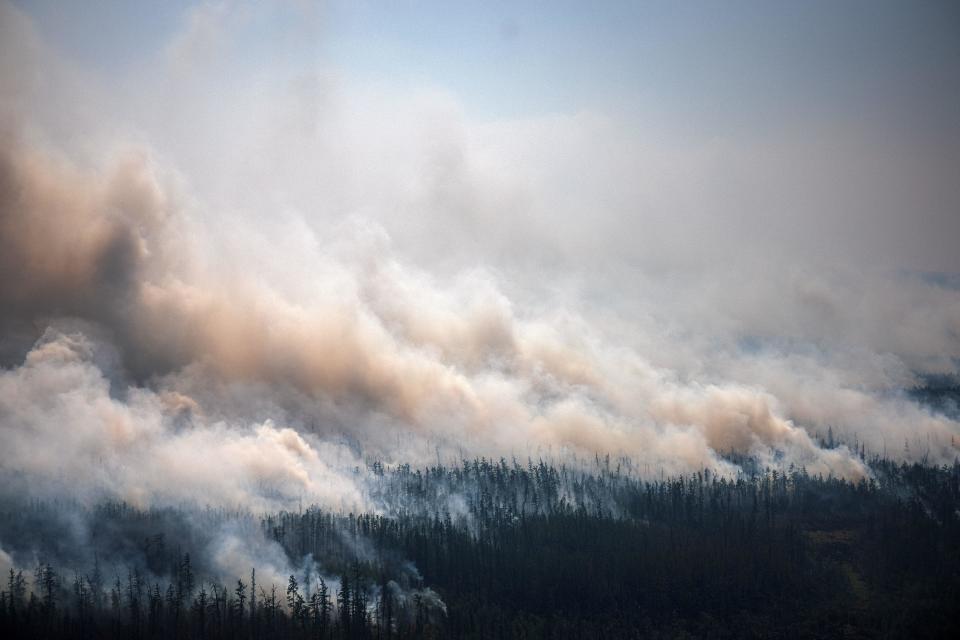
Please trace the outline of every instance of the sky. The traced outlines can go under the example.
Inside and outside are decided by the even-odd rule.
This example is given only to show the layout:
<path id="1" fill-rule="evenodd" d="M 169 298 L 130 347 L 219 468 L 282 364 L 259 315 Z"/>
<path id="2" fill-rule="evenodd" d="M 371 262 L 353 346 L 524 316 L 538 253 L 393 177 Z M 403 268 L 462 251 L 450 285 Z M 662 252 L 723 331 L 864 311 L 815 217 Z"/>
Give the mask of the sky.
<path id="1" fill-rule="evenodd" d="M 953 462 L 960 437 L 957 415 L 923 406 L 908 392 L 933 380 L 957 380 L 960 348 L 960 11 L 950 2 L 507 3 L 357 2 L 71 3 L 18 1 L 0 3 L 0 432 L 9 452 L 1 471 L 56 492 L 66 476 L 73 491 L 146 503 L 172 502 L 213 483 L 215 501 L 267 508 L 305 494 L 328 505 L 363 499 L 344 469 L 366 456 L 418 464 L 462 455 L 563 457 L 611 453 L 633 457 L 652 470 L 738 472 L 725 454 L 740 450 L 768 464 L 852 477 L 869 475 L 856 446 L 902 458 Z M 231 473 L 211 479 L 204 458 L 230 463 Z M 56 437 L 71 443 L 58 458 L 43 446 Z M 830 429 L 846 443 L 830 450 L 818 441 Z M 108 461 L 96 472 L 83 462 Z"/>
<path id="2" fill-rule="evenodd" d="M 736 218 L 765 242 L 798 243 L 803 251 L 827 252 L 832 259 L 853 251 L 856 261 L 923 272 L 958 272 L 960 264 L 951 242 L 958 234 L 956 171 L 960 123 L 958 11 L 952 3 L 602 3 L 597 8 L 579 3 L 266 3 L 245 5 L 165 3 L 162 8 L 119 2 L 68 3 L 42 2 L 16 4 L 53 53 L 93 76 L 103 92 L 149 103 L 180 123 L 179 138 L 188 138 L 189 120 L 212 135 L 223 117 L 252 118 L 234 126 L 261 126 L 249 110 L 262 107 L 266 92 L 301 93 L 300 100 L 330 98 L 336 91 L 378 93 L 367 98 L 385 108 L 390 102 L 439 101 L 481 134 L 525 122 L 527 131 L 567 117 L 579 122 L 557 133 L 589 138 L 589 152 L 563 142 L 550 169 L 568 172 L 590 192 L 578 206 L 583 217 L 601 198 L 630 202 L 608 226 L 635 219 L 639 201 L 666 197 L 633 183 L 609 187 L 576 163 L 587 153 L 603 154 L 619 182 L 689 181 L 668 203 L 651 202 L 658 232 L 666 217 L 683 216 L 683 226 L 699 226 L 707 236 Z M 191 49 L 175 80 L 158 71 L 177 45 Z M 170 128 L 141 103 L 133 127 Z M 613 245 L 612 249 L 632 262 L 643 261 L 648 249 Z M 220 153 L 221 141 L 202 150 L 173 150 L 181 157 Z M 605 234 L 593 250 L 603 253 L 612 248 Z M 168 103 L 202 102 L 180 113 Z"/>
<path id="3" fill-rule="evenodd" d="M 855 2 L 770 3 L 766 2 L 606 2 L 594 7 L 574 2 L 528 3 L 494 2 L 441 3 L 416 1 L 383 3 L 351 2 L 288 2 L 257 8 L 240 35 L 237 54 L 250 63 L 260 50 L 288 50 L 291 63 L 309 66 L 323 60 L 349 74 L 406 84 L 437 85 L 451 91 L 478 117 L 514 117 L 584 109 L 647 110 L 661 117 L 677 113 L 692 127 L 713 133 L 730 126 L 755 126 L 765 118 L 781 125 L 788 119 L 816 113 L 846 118 L 872 113 L 916 125 L 937 113 L 943 127 L 957 103 L 955 71 L 960 48 L 956 36 L 958 12 L 953 3 Z M 190 3 L 170 2 L 161 7 L 101 0 L 80 5 L 51 1 L 17 3 L 64 54 L 107 73 L 122 72 L 149 60 L 182 25 Z"/>

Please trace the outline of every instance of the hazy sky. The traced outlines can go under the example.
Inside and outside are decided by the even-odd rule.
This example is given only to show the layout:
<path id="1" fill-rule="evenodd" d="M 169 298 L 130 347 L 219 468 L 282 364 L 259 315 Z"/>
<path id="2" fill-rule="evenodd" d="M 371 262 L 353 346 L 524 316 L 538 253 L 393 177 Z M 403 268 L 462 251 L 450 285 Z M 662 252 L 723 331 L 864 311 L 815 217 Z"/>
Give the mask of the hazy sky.
<path id="1" fill-rule="evenodd" d="M 176 113 L 179 121 L 194 117 L 205 130 L 249 109 L 245 102 L 260 100 L 278 87 L 329 102 L 344 85 L 380 93 L 374 101 L 383 107 L 429 91 L 443 95 L 471 128 L 567 117 L 584 120 L 555 133 L 577 138 L 559 143 L 550 168 L 589 192 L 578 215 L 608 218 L 582 209 L 601 206 L 597 199 L 630 202 L 605 223 L 617 237 L 624 221 L 633 227 L 644 207 L 658 233 L 677 233 L 663 218 L 680 217 L 709 236 L 724 228 L 746 226 L 759 243 L 796 244 L 803 250 L 916 271 L 960 271 L 960 254 L 952 247 L 960 232 L 957 168 L 960 163 L 960 11 L 952 2 L 707 2 L 547 3 L 321 2 L 180 4 L 18 2 L 48 46 L 115 91 L 159 102 L 204 100 L 192 113 Z M 177 44 L 194 47 L 181 77 L 172 81 L 162 62 Z M 644 250 L 609 243 L 606 231 L 591 250 L 641 261 Z M 608 189 L 595 161 L 581 168 L 585 154 L 603 154 L 597 161 L 616 186 Z M 687 194 L 668 195 L 671 178 L 688 179 Z M 176 151 L 182 162 L 204 152 Z M 206 86 L 185 88 L 184 74 Z M 141 112 L 132 120 L 140 129 L 149 124 Z M 693 213 L 678 199 L 695 200 Z"/>
<path id="2" fill-rule="evenodd" d="M 459 3 L 277 2 L 160 3 L 0 1 L 0 428 L 19 453 L 10 470 L 41 475 L 75 462 L 31 456 L 74 415 L 76 447 L 151 475 L 112 477 L 117 493 L 160 491 L 165 456 L 239 455 L 236 475 L 257 477 L 256 450 L 272 452 L 270 471 L 316 492 L 329 470 L 326 445 L 340 437 L 398 459 L 431 459 L 437 443 L 484 453 L 618 451 L 669 469 L 730 468 L 721 453 L 735 447 L 772 461 L 858 477 L 866 471 L 850 450 L 823 450 L 815 439 L 828 428 L 877 450 L 914 441 L 904 455 L 953 460 L 960 423 L 916 403 L 906 392 L 932 375 L 957 375 L 960 357 L 960 9 L 952 2 Z M 184 464 L 179 478 L 185 491 L 204 478 L 202 464 Z M 131 462 L 129 442 L 148 442 Z"/>
<path id="3" fill-rule="evenodd" d="M 958 105 L 957 65 L 960 60 L 960 9 L 952 2 L 601 2 L 398 2 L 282 2 L 258 9 L 236 43 L 241 60 L 252 62 L 262 50 L 287 51 L 291 64 L 314 65 L 319 57 L 354 75 L 405 84 L 438 85 L 450 90 L 478 117 L 512 117 L 595 108 L 634 111 L 684 124 L 697 132 L 716 135 L 739 127 L 780 126 L 808 118 L 877 119 L 879 124 L 954 129 Z M 35 19 L 38 29 L 66 54 L 103 72 L 124 72 L 151 58 L 182 25 L 190 2 L 143 3 L 97 0 L 73 3 L 42 1 L 16 3 Z"/>

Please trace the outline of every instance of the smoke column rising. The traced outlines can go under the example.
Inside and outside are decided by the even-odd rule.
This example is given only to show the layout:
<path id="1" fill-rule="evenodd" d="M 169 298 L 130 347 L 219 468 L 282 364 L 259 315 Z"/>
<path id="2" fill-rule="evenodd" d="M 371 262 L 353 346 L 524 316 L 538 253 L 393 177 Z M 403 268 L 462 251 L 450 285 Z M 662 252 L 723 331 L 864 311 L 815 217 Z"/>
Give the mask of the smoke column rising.
<path id="1" fill-rule="evenodd" d="M 927 272 L 956 268 L 948 254 L 883 253 L 899 233 L 912 244 L 901 213 L 873 212 L 886 176 L 899 176 L 894 207 L 924 204 L 932 189 L 948 201 L 957 191 L 919 158 L 893 153 L 839 182 L 832 167 L 856 166 L 883 144 L 870 135 L 825 127 L 808 137 L 786 130 L 769 139 L 693 143 L 663 134 L 645 137 L 618 116 L 593 110 L 477 121 L 453 94 L 435 86 L 402 90 L 351 77 L 330 61 L 293 64 L 279 52 L 272 77 L 235 56 L 240 37 L 260 16 L 254 8 L 198 7 L 139 72 L 152 81 L 118 80 L 65 58 L 20 9 L 2 5 L 0 147 L 0 431 L 5 452 L 0 465 L 8 490 L 52 496 L 66 488 L 86 501 L 110 496 L 145 506 L 191 501 L 260 511 L 288 507 L 303 499 L 336 509 L 374 509 L 355 470 L 367 456 L 417 464 L 463 456 L 630 456 L 652 473 L 737 472 L 726 453 L 752 454 L 765 464 L 857 479 L 869 473 L 855 451 L 818 445 L 827 432 L 906 459 L 952 462 L 960 423 L 918 405 L 905 393 L 930 374 L 955 375 L 960 351 L 960 290 Z M 955 220 L 931 213 L 924 223 L 932 237 L 956 228 Z M 769 157 L 792 169 L 788 178 L 764 175 Z M 844 224 L 825 223 L 837 206 L 845 210 Z M 738 202 L 727 193 L 735 186 L 751 197 Z"/>

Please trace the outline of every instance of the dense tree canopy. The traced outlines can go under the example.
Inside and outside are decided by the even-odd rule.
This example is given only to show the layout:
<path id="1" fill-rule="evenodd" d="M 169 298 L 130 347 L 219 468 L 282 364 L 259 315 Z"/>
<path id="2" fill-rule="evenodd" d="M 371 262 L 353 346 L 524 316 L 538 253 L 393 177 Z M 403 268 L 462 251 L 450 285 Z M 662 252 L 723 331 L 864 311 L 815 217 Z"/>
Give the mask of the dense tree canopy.
<path id="1" fill-rule="evenodd" d="M 4 542 L 14 550 L 36 549 L 38 561 L 31 571 L 11 570 L 0 593 L 0 626 L 4 637 L 267 638 L 543 637 L 558 638 L 663 637 L 948 637 L 960 618 L 960 466 L 901 465 L 877 458 L 871 462 L 873 477 L 856 482 L 808 475 L 803 469 L 759 470 L 732 478 L 702 474 L 651 481 L 640 480 L 627 460 L 598 459 L 588 468 L 483 460 L 465 461 L 457 467 L 389 468 L 374 461 L 372 495 L 384 507 L 381 513 L 346 514 L 314 509 L 260 516 L 197 508 L 140 510 L 121 503 L 106 503 L 86 512 L 95 561 L 84 567 L 69 548 L 57 546 L 63 532 L 50 525 L 52 513 L 84 512 L 78 505 L 36 502 L 4 505 Z M 230 582 L 212 572 L 190 537 L 207 526 L 228 521 L 246 524 L 269 544 L 277 543 L 297 570 L 284 584 L 266 584 L 255 566 Z"/>

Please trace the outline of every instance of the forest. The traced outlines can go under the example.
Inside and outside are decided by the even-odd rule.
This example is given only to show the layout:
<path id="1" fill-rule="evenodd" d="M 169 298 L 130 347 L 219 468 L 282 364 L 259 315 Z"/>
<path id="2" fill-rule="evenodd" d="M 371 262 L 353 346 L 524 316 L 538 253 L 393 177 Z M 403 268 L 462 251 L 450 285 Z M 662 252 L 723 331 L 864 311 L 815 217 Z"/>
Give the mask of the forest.
<path id="1" fill-rule="evenodd" d="M 374 513 L 339 513 L 308 506 L 270 515 L 197 507 L 139 509 L 119 501 L 88 506 L 68 501 L 4 501 L 0 539 L 13 559 L 33 558 L 30 567 L 10 570 L 0 592 L 0 635 L 7 638 L 329 638 L 358 639 L 419 638 L 952 637 L 960 617 L 960 463 L 944 466 L 900 463 L 876 457 L 868 461 L 872 476 L 856 482 L 808 474 L 803 468 L 782 470 L 751 468 L 732 478 L 706 472 L 644 480 L 628 459 L 597 458 L 574 465 L 478 459 L 420 469 L 369 462 L 369 492 L 380 508 Z M 218 575 L 212 555 L 228 553 L 239 543 L 256 550 L 242 575 Z"/>

